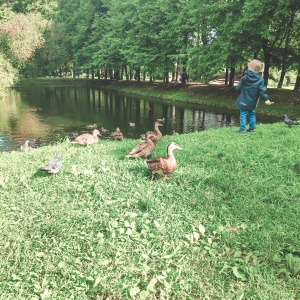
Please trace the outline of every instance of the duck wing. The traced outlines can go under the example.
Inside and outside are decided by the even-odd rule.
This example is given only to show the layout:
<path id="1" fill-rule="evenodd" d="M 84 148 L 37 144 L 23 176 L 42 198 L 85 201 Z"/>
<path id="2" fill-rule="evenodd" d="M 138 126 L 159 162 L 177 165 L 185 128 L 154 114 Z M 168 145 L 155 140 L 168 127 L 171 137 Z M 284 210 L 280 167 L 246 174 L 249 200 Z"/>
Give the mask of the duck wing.
<path id="1" fill-rule="evenodd" d="M 176 170 L 177 164 L 176 165 L 176 160 L 172 158 L 173 159 L 168 158 L 158 157 L 159 158 L 155 158 L 146 160 L 146 163 L 148 167 L 152 173 L 159 173 L 168 174 L 172 173 Z"/>
<path id="2" fill-rule="evenodd" d="M 152 171 L 160 170 L 164 164 L 164 158 L 160 157 L 157 158 L 149 159 L 148 159 L 145 161 L 149 169 Z"/>
<path id="3" fill-rule="evenodd" d="M 153 143 L 151 144 L 143 141 L 143 142 L 140 143 L 135 147 L 128 153 L 127 152 L 126 157 L 131 157 L 135 158 L 140 157 L 146 157 L 150 154 L 151 154 L 154 149 L 155 145 Z"/>
<path id="4" fill-rule="evenodd" d="M 95 138 L 92 134 L 86 133 L 81 135 L 80 135 L 75 138 L 71 143 L 77 143 L 75 144 L 85 145 L 97 143 L 98 139 L 98 138 L 96 135 Z"/>

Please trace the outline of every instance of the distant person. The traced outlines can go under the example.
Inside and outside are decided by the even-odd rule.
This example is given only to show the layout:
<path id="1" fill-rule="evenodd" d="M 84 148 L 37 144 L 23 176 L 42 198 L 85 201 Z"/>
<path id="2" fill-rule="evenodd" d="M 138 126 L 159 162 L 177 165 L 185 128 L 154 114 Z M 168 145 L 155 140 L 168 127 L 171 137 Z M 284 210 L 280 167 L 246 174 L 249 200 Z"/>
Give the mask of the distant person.
<path id="1" fill-rule="evenodd" d="M 260 76 L 259 72 L 261 68 L 261 62 L 257 60 L 252 60 L 248 65 L 248 70 L 245 71 L 244 76 L 242 76 L 236 89 L 239 93 L 239 95 L 236 102 L 236 106 L 240 109 L 240 126 L 239 133 L 251 132 L 255 132 L 256 128 L 256 115 L 255 110 L 258 104 L 259 96 L 264 100 L 266 105 L 270 105 L 275 102 L 270 102 L 269 97 L 267 94 L 267 89 L 264 83 L 264 79 Z M 249 121 L 249 129 L 246 131 L 247 118 Z"/>

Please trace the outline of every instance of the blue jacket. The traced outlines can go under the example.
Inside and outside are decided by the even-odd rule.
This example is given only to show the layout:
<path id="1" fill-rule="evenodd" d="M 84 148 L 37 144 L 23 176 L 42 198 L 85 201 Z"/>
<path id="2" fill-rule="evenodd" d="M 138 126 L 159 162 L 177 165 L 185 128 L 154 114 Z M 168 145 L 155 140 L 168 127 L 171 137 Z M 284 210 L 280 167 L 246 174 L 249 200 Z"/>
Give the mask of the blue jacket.
<path id="1" fill-rule="evenodd" d="M 258 103 L 259 95 L 265 101 L 269 100 L 269 96 L 267 94 L 267 89 L 264 83 L 264 79 L 260 76 L 258 72 L 250 71 L 252 70 L 247 70 L 236 88 L 239 93 L 238 98 L 236 102 L 236 106 L 244 110 L 250 110 L 256 108 Z"/>

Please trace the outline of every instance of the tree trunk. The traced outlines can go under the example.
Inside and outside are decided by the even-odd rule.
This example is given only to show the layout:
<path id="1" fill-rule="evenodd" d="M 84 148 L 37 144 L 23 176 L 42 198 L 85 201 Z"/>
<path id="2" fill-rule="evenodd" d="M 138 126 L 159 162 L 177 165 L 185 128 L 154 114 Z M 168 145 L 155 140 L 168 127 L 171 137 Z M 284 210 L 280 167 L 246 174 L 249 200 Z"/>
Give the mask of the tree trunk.
<path id="1" fill-rule="evenodd" d="M 110 80 L 113 80 L 113 73 L 112 69 L 109 69 L 109 76 Z"/>
<path id="2" fill-rule="evenodd" d="M 165 76 L 164 76 L 165 78 L 165 82 L 168 83 L 169 83 L 169 72 L 165 72 Z"/>
<path id="3" fill-rule="evenodd" d="M 140 81 L 140 68 L 137 68 L 136 71 L 135 78 L 139 83 Z"/>
<path id="4" fill-rule="evenodd" d="M 230 72 L 229 85 L 227 86 L 232 87 L 234 86 L 234 82 L 235 68 L 233 67 L 230 68 Z"/>
<path id="5" fill-rule="evenodd" d="M 175 78 L 176 84 L 178 82 L 179 72 L 179 64 L 177 63 L 175 71 Z"/>
<path id="6" fill-rule="evenodd" d="M 283 83 L 284 79 L 286 73 L 284 65 L 282 67 L 280 78 L 278 83 L 277 88 L 282 88 Z"/>
<path id="7" fill-rule="evenodd" d="M 114 72 L 113 76 L 115 80 L 119 80 L 120 78 L 120 71 L 118 70 L 114 70 Z"/>
<path id="8" fill-rule="evenodd" d="M 151 70 L 149 75 L 150 77 L 150 82 L 152 83 L 154 81 L 153 78 L 153 72 Z"/>
<path id="9" fill-rule="evenodd" d="M 225 85 L 228 85 L 228 69 L 226 66 L 225 79 L 225 83 L 224 81 Z"/>
<path id="10" fill-rule="evenodd" d="M 269 77 L 269 72 L 270 66 L 271 54 L 268 46 L 268 42 L 269 41 L 265 40 L 263 42 L 264 61 L 265 66 L 264 67 L 264 74 L 263 79 L 264 77 L 264 83 L 267 88 Z"/>
<path id="11" fill-rule="evenodd" d="M 298 70 L 298 74 L 296 79 L 295 88 L 294 86 L 294 91 L 298 92 L 300 87 L 300 67 Z"/>
<path id="12" fill-rule="evenodd" d="M 129 81 L 129 76 L 128 72 L 127 65 L 123 65 L 123 69 L 125 74 L 126 81 Z M 123 78 L 123 75 L 120 77 Z"/>
<path id="13" fill-rule="evenodd" d="M 89 78 L 89 69 L 87 67 L 86 72 L 86 78 Z"/>
<path id="14" fill-rule="evenodd" d="M 290 37 L 291 31 L 295 16 L 295 14 L 294 12 L 291 16 L 290 22 L 289 23 L 288 30 L 285 41 L 284 54 L 283 53 L 284 58 L 282 66 L 282 70 L 279 82 L 277 88 L 282 88 L 283 83 L 286 72 L 286 62 L 289 52 Z"/>
<path id="15" fill-rule="evenodd" d="M 92 76 L 92 79 L 96 78 L 95 77 L 95 73 L 94 68 L 91 72 Z"/>
<path id="16" fill-rule="evenodd" d="M 99 81 L 100 78 L 100 70 L 97 70 L 97 77 Z"/>
<path id="17" fill-rule="evenodd" d="M 181 75 L 181 82 L 182 84 L 186 84 L 187 78 L 187 72 L 185 67 L 183 67 L 183 71 Z"/>

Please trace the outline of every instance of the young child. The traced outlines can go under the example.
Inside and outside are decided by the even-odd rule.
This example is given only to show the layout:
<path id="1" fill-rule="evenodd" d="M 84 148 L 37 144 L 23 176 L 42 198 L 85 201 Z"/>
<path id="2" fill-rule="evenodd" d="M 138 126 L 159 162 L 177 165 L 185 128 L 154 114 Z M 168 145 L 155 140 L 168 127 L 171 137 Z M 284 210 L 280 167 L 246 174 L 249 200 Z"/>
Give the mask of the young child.
<path id="1" fill-rule="evenodd" d="M 261 62 L 257 60 L 252 60 L 248 65 L 248 70 L 246 70 L 244 75 L 241 79 L 236 89 L 240 93 L 236 102 L 236 106 L 240 109 L 240 128 L 238 132 L 243 134 L 246 130 L 247 119 L 249 119 L 249 128 L 247 132 L 255 132 L 256 126 L 256 117 L 255 110 L 260 96 L 265 102 L 265 104 L 270 105 L 275 102 L 270 102 L 269 97 L 266 92 L 267 92 L 267 88 L 264 84 L 264 79 L 260 76 L 259 72 L 261 68 Z"/>

